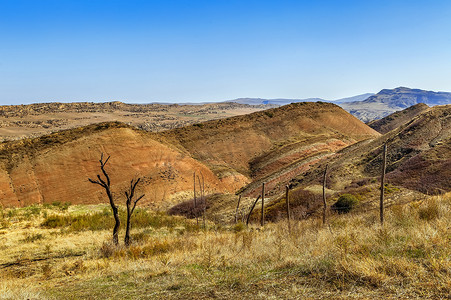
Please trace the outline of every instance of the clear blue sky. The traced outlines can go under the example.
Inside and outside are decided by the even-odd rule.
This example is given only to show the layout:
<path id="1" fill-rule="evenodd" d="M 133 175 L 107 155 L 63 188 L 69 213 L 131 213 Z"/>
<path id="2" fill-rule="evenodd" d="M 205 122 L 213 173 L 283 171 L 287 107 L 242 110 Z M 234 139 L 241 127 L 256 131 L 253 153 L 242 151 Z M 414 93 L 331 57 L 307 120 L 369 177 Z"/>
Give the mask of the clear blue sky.
<path id="1" fill-rule="evenodd" d="M 138 1 L 134 0 L 0 0 L 0 104 L 15 104 L 39 102 L 102 101 L 120 100 L 125 102 L 146 103 L 155 101 L 170 102 L 219 101 L 241 97 L 286 98 L 319 97 L 333 99 L 400 86 L 432 90 L 451 91 L 451 1 L 281 1 L 211 0 L 207 1 L 185 0 Z"/>

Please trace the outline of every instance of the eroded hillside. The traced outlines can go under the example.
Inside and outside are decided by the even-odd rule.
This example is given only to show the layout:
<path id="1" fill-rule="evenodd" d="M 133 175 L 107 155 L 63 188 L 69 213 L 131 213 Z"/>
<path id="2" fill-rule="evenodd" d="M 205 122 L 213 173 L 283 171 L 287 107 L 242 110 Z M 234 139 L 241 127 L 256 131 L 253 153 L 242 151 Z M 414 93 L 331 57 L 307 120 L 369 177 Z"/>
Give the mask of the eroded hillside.
<path id="1" fill-rule="evenodd" d="M 98 162 L 101 152 L 111 156 L 108 167 L 117 197 L 122 197 L 123 190 L 132 177 L 143 177 L 143 190 L 146 194 L 147 205 L 166 206 L 186 198 L 192 194 L 192 171 L 204 175 L 206 192 L 211 193 L 235 192 L 246 185 L 245 192 L 251 194 L 253 190 L 252 181 L 257 185 L 263 180 L 269 183 L 269 188 L 273 188 L 279 181 L 288 180 L 317 161 L 334 153 L 338 150 L 359 140 L 377 137 L 379 134 L 337 106 L 326 103 L 298 103 L 262 112 L 201 123 L 160 133 L 148 133 L 120 123 L 105 123 L 58 132 L 37 138 L 3 143 L 0 148 L 2 168 L 0 172 L 1 200 L 3 205 L 24 205 L 34 203 L 50 202 L 95 203 L 104 201 L 103 191 L 87 181 L 87 177 L 94 177 L 99 173 Z"/>
<path id="2" fill-rule="evenodd" d="M 441 193 L 451 191 L 451 104 L 429 108 L 410 120 L 406 120 L 397 127 L 377 139 L 365 141 L 355 144 L 340 151 L 337 156 L 327 161 L 330 167 L 328 187 L 335 190 L 342 190 L 354 186 L 367 186 L 372 180 L 376 181 L 380 173 L 382 160 L 381 155 L 383 143 L 387 143 L 388 147 L 387 160 L 387 180 L 391 184 L 425 193 Z M 315 169 L 300 176 L 292 184 L 305 187 L 321 182 L 322 173 L 326 163 L 315 165 Z"/>
<path id="3" fill-rule="evenodd" d="M 101 152 L 112 156 L 106 168 L 110 175 L 114 192 L 116 197 L 123 198 L 123 191 L 133 177 L 143 177 L 142 191 L 146 194 L 143 203 L 159 206 L 177 196 L 192 187 L 192 172 L 196 171 L 203 174 L 207 191 L 232 192 L 243 184 L 243 180 L 224 182 L 211 172 L 208 167 L 188 155 L 155 140 L 151 135 L 121 124 L 107 123 L 57 133 L 36 139 L 2 144 L 0 180 L 1 188 L 0 200 L 2 205 L 29 205 L 33 203 L 50 203 L 55 201 L 77 203 L 95 203 L 104 202 L 104 191 L 97 186 L 89 183 L 88 177 L 95 178 L 100 171 L 98 162 Z"/>
<path id="4" fill-rule="evenodd" d="M 262 181 L 266 181 L 269 190 L 286 181 L 309 168 L 309 166 L 333 154 L 338 150 L 358 141 L 379 136 L 378 133 L 336 105 L 322 102 L 312 103 L 305 102 L 290 104 L 282 107 L 231 118 L 208 122 L 161 133 L 161 136 L 191 153 L 193 157 L 205 163 L 220 177 L 229 174 L 239 173 L 251 179 L 254 182 L 243 190 L 244 194 L 252 194 Z"/>

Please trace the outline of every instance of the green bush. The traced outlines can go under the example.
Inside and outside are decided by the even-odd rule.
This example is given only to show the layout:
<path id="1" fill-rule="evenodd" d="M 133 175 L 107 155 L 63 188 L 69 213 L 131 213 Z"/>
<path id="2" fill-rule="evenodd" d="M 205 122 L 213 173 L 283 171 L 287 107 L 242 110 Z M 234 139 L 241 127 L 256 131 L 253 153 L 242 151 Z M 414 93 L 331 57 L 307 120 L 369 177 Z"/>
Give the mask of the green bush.
<path id="1" fill-rule="evenodd" d="M 332 209 L 337 211 L 339 213 L 347 213 L 353 209 L 359 202 L 357 198 L 354 195 L 350 194 L 343 194 L 338 198 L 337 202 L 332 205 Z"/>

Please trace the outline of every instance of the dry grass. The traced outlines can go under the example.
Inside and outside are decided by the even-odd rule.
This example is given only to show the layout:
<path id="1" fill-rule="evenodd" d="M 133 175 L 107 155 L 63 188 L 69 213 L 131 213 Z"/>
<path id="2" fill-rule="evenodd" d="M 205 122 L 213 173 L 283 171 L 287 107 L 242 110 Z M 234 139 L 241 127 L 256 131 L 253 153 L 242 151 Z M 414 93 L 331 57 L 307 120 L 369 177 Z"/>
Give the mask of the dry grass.
<path id="1" fill-rule="evenodd" d="M 177 219 L 173 226 L 134 228 L 134 243 L 129 249 L 113 247 L 108 243 L 112 232 L 104 230 L 68 232 L 40 227 L 43 217 L 42 209 L 34 222 L 18 221 L 18 215 L 8 217 L 9 210 L 2 211 L 0 221 L 9 222 L 9 226 L 0 230 L 1 251 L 0 262 L 0 299 L 68 299 L 89 298 L 170 299 L 247 298 L 251 299 L 330 298 L 346 299 L 401 298 L 447 298 L 451 291 L 451 254 L 450 243 L 451 197 L 449 194 L 420 202 L 415 202 L 402 206 L 393 206 L 387 211 L 385 228 L 381 228 L 377 221 L 376 212 L 335 216 L 330 218 L 329 226 L 324 227 L 315 219 L 293 222 L 291 235 L 287 231 L 287 225 L 284 221 L 259 228 L 241 229 L 234 227 L 219 229 L 213 227 L 207 230 L 186 230 L 182 219 Z M 42 238 L 24 241 L 25 231 L 30 235 L 41 234 Z M 76 209 L 71 207 L 67 213 L 73 213 Z"/>

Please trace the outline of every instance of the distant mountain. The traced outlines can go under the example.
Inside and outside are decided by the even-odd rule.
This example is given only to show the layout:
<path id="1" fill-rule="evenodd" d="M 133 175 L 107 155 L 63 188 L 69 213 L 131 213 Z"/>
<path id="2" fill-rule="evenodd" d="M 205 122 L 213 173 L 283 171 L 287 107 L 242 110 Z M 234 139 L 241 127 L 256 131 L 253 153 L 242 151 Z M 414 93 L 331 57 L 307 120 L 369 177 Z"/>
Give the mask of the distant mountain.
<path id="1" fill-rule="evenodd" d="M 424 103 L 430 106 L 451 104 L 451 93 L 427 91 L 418 89 L 412 89 L 404 87 L 399 87 L 394 89 L 384 89 L 363 101 L 360 101 L 341 103 L 340 106 L 361 120 L 367 122 L 385 117 L 395 112 L 419 103 Z"/>
<path id="2" fill-rule="evenodd" d="M 241 104 L 254 105 L 266 105 L 270 104 L 275 105 L 280 105 L 280 106 L 293 103 L 302 102 L 330 102 L 338 104 L 340 103 L 349 102 L 361 101 L 365 100 L 375 93 L 366 93 L 363 94 L 345 98 L 334 100 L 328 100 L 320 98 L 291 99 L 279 98 L 274 99 L 254 98 L 239 98 L 234 100 L 230 100 L 226 102 L 233 102 Z"/>
<path id="3" fill-rule="evenodd" d="M 276 105 L 280 105 L 280 106 L 293 103 L 302 102 L 329 102 L 329 101 L 319 98 L 294 99 L 286 99 L 280 98 L 274 99 L 252 98 L 237 98 L 239 99 L 231 100 L 226 101 L 229 102 L 233 102 L 241 104 L 254 105 L 266 105 L 271 104 Z"/>
<path id="4" fill-rule="evenodd" d="M 334 103 L 338 104 L 348 102 L 363 101 L 376 94 L 372 93 L 366 93 L 364 94 L 363 94 L 351 97 L 344 98 L 332 101 Z"/>
<path id="5" fill-rule="evenodd" d="M 438 92 L 428 91 L 417 89 L 412 89 L 404 87 L 399 87 L 394 89 L 385 89 L 363 101 L 363 102 L 368 103 L 383 103 L 387 105 L 396 109 L 403 109 L 419 103 L 424 103 L 430 106 L 451 104 L 451 93 L 445 92 Z"/>

